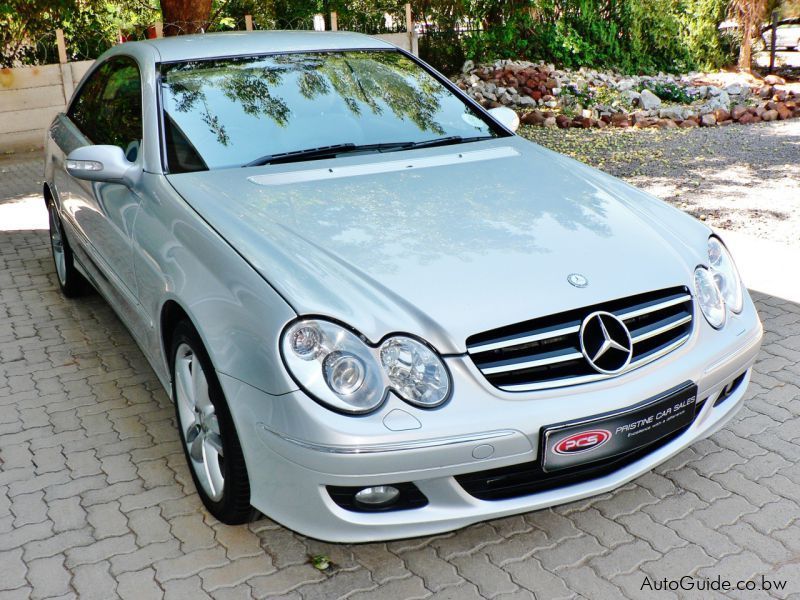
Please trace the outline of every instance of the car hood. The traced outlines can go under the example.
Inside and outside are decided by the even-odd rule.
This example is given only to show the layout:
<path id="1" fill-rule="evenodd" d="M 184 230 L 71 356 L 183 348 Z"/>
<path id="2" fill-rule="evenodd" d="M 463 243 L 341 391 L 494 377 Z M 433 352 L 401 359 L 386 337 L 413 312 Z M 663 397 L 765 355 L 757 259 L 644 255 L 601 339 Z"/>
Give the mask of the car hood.
<path id="1" fill-rule="evenodd" d="M 552 313 L 676 285 L 690 285 L 695 264 L 703 263 L 708 227 L 616 179 L 515 136 L 490 141 L 427 149 L 262 167 L 170 175 L 169 181 L 186 201 L 282 295 L 298 314 L 326 315 L 346 322 L 375 342 L 391 332 L 407 332 L 426 338 L 444 354 L 465 352 L 465 338 L 482 331 Z M 579 289 L 566 281 L 570 273 L 585 275 L 588 286 Z"/>

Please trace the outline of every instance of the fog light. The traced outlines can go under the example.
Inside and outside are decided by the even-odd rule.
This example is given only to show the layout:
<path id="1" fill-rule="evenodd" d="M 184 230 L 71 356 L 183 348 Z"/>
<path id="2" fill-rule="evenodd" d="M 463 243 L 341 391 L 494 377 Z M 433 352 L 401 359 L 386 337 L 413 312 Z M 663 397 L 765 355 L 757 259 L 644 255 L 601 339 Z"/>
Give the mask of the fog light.
<path id="1" fill-rule="evenodd" d="M 396 501 L 400 494 L 399 490 L 395 487 L 388 485 L 383 485 L 365 488 L 355 494 L 356 501 L 362 504 L 374 507 L 384 506 Z"/>

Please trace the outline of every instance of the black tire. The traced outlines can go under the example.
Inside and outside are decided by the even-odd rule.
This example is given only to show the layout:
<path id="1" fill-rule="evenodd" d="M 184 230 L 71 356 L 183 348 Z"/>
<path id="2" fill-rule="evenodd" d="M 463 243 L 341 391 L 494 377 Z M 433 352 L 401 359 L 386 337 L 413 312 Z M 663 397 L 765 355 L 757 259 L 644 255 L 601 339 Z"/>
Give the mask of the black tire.
<path id="1" fill-rule="evenodd" d="M 87 282 L 74 265 L 74 256 L 64 231 L 62 222 L 52 200 L 48 200 L 47 207 L 49 218 L 49 230 L 51 253 L 54 264 L 56 279 L 64 296 L 72 298 L 85 294 L 88 288 Z"/>
<path id="2" fill-rule="evenodd" d="M 258 513 L 250 506 L 250 489 L 247 469 L 238 436 L 224 395 L 212 363 L 196 330 L 189 321 L 181 321 L 173 332 L 170 350 L 170 364 L 172 380 L 172 389 L 178 427 L 186 458 L 195 486 L 204 505 L 215 518 L 228 525 L 240 524 L 253 520 Z M 180 370 L 188 368 L 194 384 L 193 371 L 196 365 L 198 361 L 207 384 L 207 397 L 214 410 L 200 417 L 201 410 L 196 408 L 194 425 L 185 414 L 190 402 L 186 401 L 189 395 L 186 389 L 186 372 Z M 190 452 L 196 442 L 202 449 L 202 458 L 199 462 Z M 214 484 L 214 477 L 208 475 L 210 470 L 222 477 L 221 492 Z M 206 450 L 212 446 L 221 446 L 222 452 L 215 456 L 216 450 L 210 450 L 211 459 Z M 221 439 L 210 441 L 217 434 Z M 199 404 L 195 397 L 195 408 Z M 187 348 L 191 355 L 187 358 Z M 192 438 L 187 442 L 187 435 Z"/>

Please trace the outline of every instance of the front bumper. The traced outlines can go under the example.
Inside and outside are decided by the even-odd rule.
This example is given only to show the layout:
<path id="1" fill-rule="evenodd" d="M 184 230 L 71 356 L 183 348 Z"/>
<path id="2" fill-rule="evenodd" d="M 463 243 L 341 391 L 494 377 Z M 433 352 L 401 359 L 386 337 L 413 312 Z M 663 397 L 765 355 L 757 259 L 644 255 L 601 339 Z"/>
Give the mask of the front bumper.
<path id="1" fill-rule="evenodd" d="M 447 358 L 456 386 L 452 400 L 440 409 L 428 411 L 413 408 L 392 395 L 379 412 L 361 417 L 339 415 L 322 408 L 300 390 L 274 397 L 223 374 L 219 375 L 235 420 L 250 475 L 252 505 L 283 525 L 308 536 L 336 542 L 362 542 L 428 535 L 467 526 L 472 523 L 566 503 L 611 490 L 644 473 L 696 441 L 719 430 L 743 404 L 751 369 L 761 345 L 762 328 L 751 301 L 720 333 L 710 330 L 699 315 L 693 336 L 683 347 L 649 366 L 600 383 L 526 394 L 503 393 L 489 385 L 466 357 Z M 701 408 L 689 428 L 643 457 L 605 475 L 528 495 L 498 500 L 481 500 L 466 492 L 454 476 L 536 461 L 541 426 L 624 408 L 661 393 L 684 381 L 696 382 Z M 413 481 L 429 502 L 421 508 L 380 512 L 357 512 L 343 508 L 333 501 L 325 486 L 369 486 Z M 414 418 L 401 420 L 403 429 L 393 431 L 383 423 L 388 414 L 397 409 Z M 728 384 L 744 373 L 742 382 L 723 402 L 714 405 Z"/>

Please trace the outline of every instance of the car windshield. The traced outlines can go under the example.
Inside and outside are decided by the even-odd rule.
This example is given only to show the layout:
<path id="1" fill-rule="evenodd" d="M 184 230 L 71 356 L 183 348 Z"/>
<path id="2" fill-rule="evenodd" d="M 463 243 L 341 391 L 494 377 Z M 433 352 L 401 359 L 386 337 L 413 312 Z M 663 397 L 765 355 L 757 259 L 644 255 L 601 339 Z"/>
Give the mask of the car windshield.
<path id="1" fill-rule="evenodd" d="M 495 137 L 503 134 L 420 65 L 398 51 L 334 51 L 231 58 L 170 63 L 161 66 L 165 143 L 170 173 L 210 169 L 315 159 L 355 152 L 380 152 Z"/>

